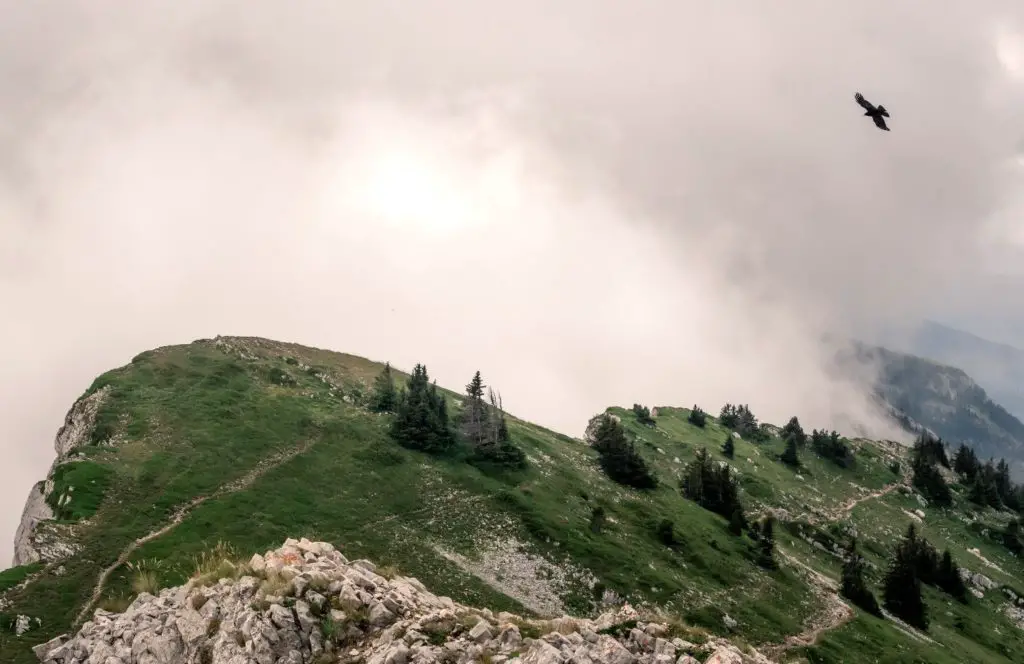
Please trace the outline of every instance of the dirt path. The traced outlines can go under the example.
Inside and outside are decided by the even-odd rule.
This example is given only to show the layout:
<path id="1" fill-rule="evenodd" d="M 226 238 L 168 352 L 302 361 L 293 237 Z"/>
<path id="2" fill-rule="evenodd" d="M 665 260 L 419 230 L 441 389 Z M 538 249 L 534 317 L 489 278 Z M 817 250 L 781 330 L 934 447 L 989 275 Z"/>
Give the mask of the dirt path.
<path id="1" fill-rule="evenodd" d="M 786 562 L 798 568 L 810 584 L 816 595 L 826 606 L 825 610 L 813 616 L 808 622 L 803 632 L 786 637 L 782 643 L 764 646 L 759 648 L 765 655 L 776 660 L 785 652 L 793 648 L 814 645 L 823 633 L 840 627 L 854 618 L 854 610 L 838 595 L 839 587 L 838 582 L 810 567 L 786 553 L 777 549 Z"/>
<path id="2" fill-rule="evenodd" d="M 129 557 L 141 546 L 165 534 L 181 523 L 192 510 L 209 499 L 221 497 L 245 489 L 266 472 L 281 465 L 310 448 L 313 444 L 307 441 L 292 449 L 269 456 L 260 462 L 246 475 L 223 485 L 212 494 L 197 497 L 177 509 L 172 515 L 170 520 L 162 527 L 136 539 L 123 550 L 114 563 L 102 571 L 99 577 L 89 600 L 76 616 L 73 627 L 80 627 L 99 599 L 110 576 L 117 568 L 126 563 Z"/>
<path id="3" fill-rule="evenodd" d="M 839 582 L 810 567 L 787 553 L 776 549 L 787 562 L 799 569 L 812 588 L 816 596 L 824 603 L 826 608 L 821 612 L 811 617 L 806 626 L 805 630 L 798 634 L 789 636 L 781 643 L 764 646 L 761 650 L 772 659 L 776 659 L 791 648 L 813 646 L 824 633 L 839 628 L 854 618 L 856 612 L 839 596 Z M 868 500 L 877 499 L 907 484 L 907 479 L 903 478 L 900 482 L 896 482 L 876 491 L 851 499 L 825 516 L 829 520 L 838 520 L 847 517 L 857 505 Z"/>
<path id="4" fill-rule="evenodd" d="M 882 489 L 870 493 L 850 500 L 829 515 L 830 520 L 838 520 L 847 517 L 857 505 L 868 500 L 879 498 L 906 484 L 906 479 L 886 486 Z"/>

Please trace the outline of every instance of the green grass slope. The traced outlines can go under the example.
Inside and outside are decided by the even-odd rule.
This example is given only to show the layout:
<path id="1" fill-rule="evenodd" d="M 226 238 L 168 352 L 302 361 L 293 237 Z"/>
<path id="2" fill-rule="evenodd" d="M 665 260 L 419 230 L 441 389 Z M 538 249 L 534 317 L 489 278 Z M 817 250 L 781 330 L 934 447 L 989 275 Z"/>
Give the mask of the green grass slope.
<path id="1" fill-rule="evenodd" d="M 838 580 L 841 563 L 832 546 L 852 529 L 857 532 L 875 592 L 893 547 L 917 509 L 926 513 L 921 531 L 938 549 L 950 548 L 960 565 L 1009 588 L 1024 588 L 1024 567 L 991 534 L 1008 518 L 1001 513 L 969 511 L 962 496 L 949 511 L 923 507 L 889 465 L 906 454 L 898 445 L 856 439 L 856 467 L 846 471 L 804 449 L 799 471 L 778 462 L 783 442 L 735 440 L 741 499 L 749 514 L 775 513 L 777 570 L 759 568 L 750 539 L 729 534 L 727 521 L 682 497 L 677 483 L 684 466 L 704 446 L 719 460 L 727 431 L 711 417 L 702 429 L 687 422 L 688 409 L 659 407 L 653 427 L 639 422 L 630 410 L 612 407 L 661 483 L 653 491 L 638 491 L 613 483 L 599 470 L 596 453 L 585 443 L 509 417 L 510 438 L 528 454 L 526 470 L 482 470 L 455 456 L 436 458 L 398 446 L 388 435 L 389 417 L 365 409 L 370 384 L 383 366 L 359 357 L 254 338 L 220 338 L 149 351 L 98 378 L 85 394 L 104 390 L 92 437 L 54 475 L 53 506 L 78 550 L 67 559 L 0 572 L 0 662 L 34 663 L 30 647 L 74 628 L 98 606 L 120 611 L 140 590 L 183 583 L 207 558 L 228 553 L 244 559 L 294 536 L 333 542 L 349 559 L 366 558 L 420 579 L 433 590 L 465 603 L 532 615 L 594 615 L 607 591 L 678 620 L 759 648 L 799 635 L 803 639 L 776 653 L 784 661 L 837 662 L 1014 662 L 1024 653 L 1024 633 L 1004 614 L 1005 595 L 995 588 L 964 606 L 926 588 L 933 623 L 926 635 L 855 609 L 853 620 L 832 620 L 837 600 L 814 573 Z M 658 524 L 671 519 L 679 542 L 668 547 L 658 538 Z M 39 620 L 20 636 L 12 628 L 19 615 Z M 599 532 L 591 528 L 592 513 L 600 506 L 608 517 Z M 461 396 L 447 392 L 453 411 Z"/>

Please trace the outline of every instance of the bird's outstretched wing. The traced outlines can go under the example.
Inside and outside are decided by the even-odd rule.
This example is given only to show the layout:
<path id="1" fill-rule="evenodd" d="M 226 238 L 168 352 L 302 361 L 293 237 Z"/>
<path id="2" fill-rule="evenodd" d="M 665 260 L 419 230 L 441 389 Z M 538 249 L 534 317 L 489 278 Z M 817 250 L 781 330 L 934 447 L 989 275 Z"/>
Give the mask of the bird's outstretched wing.
<path id="1" fill-rule="evenodd" d="M 880 115 L 873 115 L 872 118 L 877 127 L 883 130 L 890 131 L 886 124 L 884 118 Z"/>
<path id="2" fill-rule="evenodd" d="M 860 105 L 868 111 L 874 111 L 875 107 L 869 102 L 865 99 L 861 93 L 857 92 L 854 97 L 858 104 Z"/>

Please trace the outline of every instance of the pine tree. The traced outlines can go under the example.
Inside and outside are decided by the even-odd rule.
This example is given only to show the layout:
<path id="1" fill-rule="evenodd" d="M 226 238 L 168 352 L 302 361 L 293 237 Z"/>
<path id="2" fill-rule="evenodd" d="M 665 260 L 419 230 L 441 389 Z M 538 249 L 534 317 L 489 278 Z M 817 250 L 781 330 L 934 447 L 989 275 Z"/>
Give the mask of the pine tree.
<path id="1" fill-rule="evenodd" d="M 737 426 L 739 422 L 739 415 L 736 406 L 730 403 L 726 403 L 722 408 L 719 415 L 719 423 L 724 427 L 728 429 L 734 430 Z"/>
<path id="2" fill-rule="evenodd" d="M 488 419 L 487 406 L 484 400 L 484 386 L 480 371 L 476 371 L 470 382 L 465 387 L 466 396 L 461 419 L 461 428 L 463 434 L 469 442 L 471 447 L 475 450 L 482 446 L 488 439 Z"/>
<path id="3" fill-rule="evenodd" d="M 797 417 L 793 415 L 780 432 L 780 436 L 785 440 L 792 438 L 795 439 L 797 447 L 804 447 L 807 437 L 799 422 Z"/>
<path id="4" fill-rule="evenodd" d="M 842 571 L 841 594 L 849 599 L 855 604 L 864 610 L 874 615 L 881 615 L 881 610 L 875 597 L 868 587 L 863 577 L 865 564 L 863 558 L 856 549 L 856 539 L 852 538 L 845 551 L 845 560 Z"/>
<path id="5" fill-rule="evenodd" d="M 593 447 L 599 455 L 600 466 L 609 478 L 618 483 L 640 489 L 650 489 L 657 486 L 657 482 L 633 444 L 626 438 L 624 429 L 620 423 L 605 413 L 594 435 L 595 441 Z"/>
<path id="6" fill-rule="evenodd" d="M 912 483 L 929 501 L 941 507 L 947 507 L 952 505 L 952 494 L 935 464 L 934 458 L 929 454 L 915 454 L 912 460 L 912 468 L 913 472 Z"/>
<path id="7" fill-rule="evenodd" d="M 694 459 L 685 466 L 683 476 L 680 481 L 680 488 L 684 496 L 705 508 L 726 518 L 730 518 L 735 510 L 743 510 L 738 495 L 738 487 L 730 466 L 726 463 L 719 464 L 713 461 L 706 448 L 699 448 Z"/>
<path id="8" fill-rule="evenodd" d="M 733 511 L 730 517 L 729 528 L 730 533 L 736 536 L 741 536 L 746 525 L 746 520 L 741 509 L 738 505 Z"/>
<path id="9" fill-rule="evenodd" d="M 853 466 L 855 462 L 854 456 L 852 451 L 837 431 L 815 430 L 810 435 L 811 446 L 816 454 L 833 462 L 841 467 L 846 468 Z"/>
<path id="10" fill-rule="evenodd" d="M 760 530 L 758 564 L 767 569 L 774 569 L 778 566 L 774 558 L 774 517 L 769 515 L 764 518 Z"/>
<path id="11" fill-rule="evenodd" d="M 511 441 L 506 419 L 501 400 L 500 395 L 496 395 L 493 389 L 488 389 L 488 396 L 490 406 L 486 410 L 487 420 L 484 424 L 484 438 L 481 444 L 477 446 L 473 460 L 496 464 L 505 468 L 520 469 L 527 467 L 527 459 L 525 453 Z"/>
<path id="12" fill-rule="evenodd" d="M 974 450 L 961 443 L 954 457 L 953 468 L 966 482 L 972 482 L 975 478 L 978 472 L 980 465 Z"/>
<path id="13" fill-rule="evenodd" d="M 397 406 L 398 402 L 398 396 L 389 362 L 387 362 L 382 372 L 374 379 L 373 390 L 370 400 L 370 408 L 375 412 L 393 412 Z"/>
<path id="14" fill-rule="evenodd" d="M 797 438 L 792 435 L 786 439 L 786 446 L 784 451 L 780 458 L 783 463 L 791 467 L 796 468 L 800 467 L 800 462 L 797 449 L 798 445 Z"/>
<path id="15" fill-rule="evenodd" d="M 672 521 L 668 519 L 662 519 L 659 523 L 656 532 L 658 539 L 664 544 L 669 547 L 674 547 L 677 543 L 674 529 L 674 525 Z"/>
<path id="16" fill-rule="evenodd" d="M 1024 538 L 1020 526 L 1020 520 L 1015 518 L 1010 520 L 1001 534 L 1001 538 L 1004 544 L 1010 551 L 1019 556 L 1024 555 Z"/>
<path id="17" fill-rule="evenodd" d="M 735 447 L 732 434 L 731 433 L 726 435 L 726 438 L 724 442 L 722 447 L 722 451 L 723 455 L 730 459 L 734 458 L 735 451 Z"/>
<path id="18" fill-rule="evenodd" d="M 907 533 L 897 548 L 883 583 L 884 606 L 891 613 L 909 624 L 922 629 L 927 629 L 928 623 L 927 611 L 921 593 L 921 583 L 917 571 L 917 544 L 915 527 L 911 523 Z"/>
<path id="19" fill-rule="evenodd" d="M 1013 486 L 1010 476 L 1009 467 L 1005 459 L 1001 458 L 996 467 L 994 477 L 994 482 L 999 498 L 1002 503 L 1007 503 L 1012 500 Z"/>
<path id="20" fill-rule="evenodd" d="M 634 404 L 632 408 L 633 412 L 640 423 L 649 426 L 655 426 L 655 421 L 652 416 L 649 408 L 640 404 Z"/>
<path id="21" fill-rule="evenodd" d="M 425 365 L 417 364 L 407 382 L 406 390 L 402 394 L 397 405 L 395 417 L 391 425 L 391 435 L 400 444 L 408 448 L 436 454 L 449 450 L 454 446 L 455 440 L 448 417 L 446 401 L 436 388 L 436 383 L 431 384 Z"/>
<path id="22" fill-rule="evenodd" d="M 689 423 L 700 428 L 704 428 L 706 425 L 706 413 L 696 405 L 694 405 L 687 418 Z"/>
<path id="23" fill-rule="evenodd" d="M 936 577 L 936 585 L 950 595 L 962 603 L 967 603 L 967 588 L 959 572 L 959 568 L 953 560 L 950 551 L 946 549 L 938 566 Z"/>
<path id="24" fill-rule="evenodd" d="M 990 459 L 985 465 L 980 465 L 969 488 L 968 499 L 981 507 L 990 506 L 997 509 L 1003 506 L 999 492 L 998 483 L 998 472 Z"/>
<path id="25" fill-rule="evenodd" d="M 606 519 L 604 507 L 600 506 L 596 506 L 592 510 L 591 518 L 589 526 L 591 531 L 597 534 L 601 532 Z"/>
<path id="26" fill-rule="evenodd" d="M 912 447 L 912 457 L 914 461 L 926 461 L 929 465 L 937 463 L 948 469 L 952 467 L 946 453 L 945 445 L 941 439 L 937 438 L 926 432 L 919 435 Z"/>

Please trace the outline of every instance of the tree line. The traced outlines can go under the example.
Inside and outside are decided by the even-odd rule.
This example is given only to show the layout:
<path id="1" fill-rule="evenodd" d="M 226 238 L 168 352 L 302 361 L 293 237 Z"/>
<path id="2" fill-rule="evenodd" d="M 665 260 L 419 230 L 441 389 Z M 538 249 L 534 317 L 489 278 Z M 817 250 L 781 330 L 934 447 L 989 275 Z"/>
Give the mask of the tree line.
<path id="1" fill-rule="evenodd" d="M 526 466 L 526 455 L 511 439 L 505 412 L 499 395 L 489 388 L 485 394 L 482 376 L 478 370 L 467 385 L 461 411 L 453 416 L 449 413 L 447 400 L 429 376 L 425 365 L 417 364 L 407 380 L 404 389 L 397 387 L 389 362 L 375 379 L 369 401 L 369 408 L 375 412 L 393 414 L 389 430 L 390 435 L 400 446 L 434 455 L 439 455 L 464 450 L 470 462 L 519 469 Z"/>

